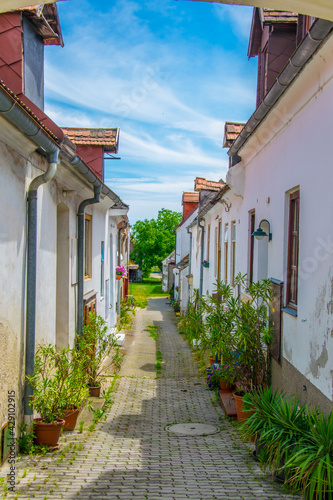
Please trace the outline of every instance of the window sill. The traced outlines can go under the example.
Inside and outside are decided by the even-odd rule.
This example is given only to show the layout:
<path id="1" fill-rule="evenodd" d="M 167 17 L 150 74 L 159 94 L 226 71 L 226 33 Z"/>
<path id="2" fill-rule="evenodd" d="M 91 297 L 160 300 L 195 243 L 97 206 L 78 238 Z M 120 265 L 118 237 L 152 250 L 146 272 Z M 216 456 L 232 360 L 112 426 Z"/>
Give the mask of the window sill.
<path id="1" fill-rule="evenodd" d="M 297 310 L 295 310 L 289 307 L 285 307 L 281 309 L 282 311 L 283 312 L 284 312 L 294 317 L 297 317 Z"/>

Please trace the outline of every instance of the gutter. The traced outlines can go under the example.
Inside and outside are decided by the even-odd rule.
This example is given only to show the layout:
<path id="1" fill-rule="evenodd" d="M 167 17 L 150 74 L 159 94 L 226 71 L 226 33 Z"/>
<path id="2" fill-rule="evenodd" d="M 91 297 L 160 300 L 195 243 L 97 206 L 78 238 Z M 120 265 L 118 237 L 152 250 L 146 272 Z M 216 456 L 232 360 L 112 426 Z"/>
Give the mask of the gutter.
<path id="1" fill-rule="evenodd" d="M 231 159 L 231 167 L 241 161 L 241 157 L 238 155 L 239 151 L 263 120 L 268 114 L 292 82 L 302 70 L 304 66 L 315 52 L 321 43 L 331 30 L 333 26 L 333 22 L 321 19 L 317 19 L 311 27 L 309 31 L 282 71 L 271 89 L 265 97 L 259 106 L 249 119 L 244 128 L 228 152 Z"/>
<path id="2" fill-rule="evenodd" d="M 41 148 L 46 155 L 48 163 L 48 167 L 45 173 L 36 177 L 31 181 L 28 192 L 28 212 L 27 216 L 28 220 L 27 249 L 27 280 L 26 291 L 27 295 L 26 314 L 26 334 L 25 357 L 25 376 L 24 399 L 24 415 L 29 416 L 33 415 L 33 411 L 29 404 L 33 393 L 32 387 L 28 382 L 26 376 L 34 374 L 35 348 L 36 293 L 37 253 L 37 191 L 39 186 L 52 180 L 56 173 L 60 147 L 32 117 L 26 113 L 20 104 L 2 87 L 0 87 L 0 115 L 2 115 L 16 127 L 20 132 L 33 141 L 36 145 L 36 149 Z"/>

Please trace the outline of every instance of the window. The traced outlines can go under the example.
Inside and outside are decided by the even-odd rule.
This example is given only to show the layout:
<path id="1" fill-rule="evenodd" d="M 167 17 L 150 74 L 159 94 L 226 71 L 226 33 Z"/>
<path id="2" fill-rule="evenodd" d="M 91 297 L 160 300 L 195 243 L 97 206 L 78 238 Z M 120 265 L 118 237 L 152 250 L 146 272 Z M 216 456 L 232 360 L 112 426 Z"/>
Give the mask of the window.
<path id="1" fill-rule="evenodd" d="M 228 224 L 225 224 L 224 239 L 224 280 L 227 284 L 228 276 L 228 248 L 229 228 Z"/>
<path id="2" fill-rule="evenodd" d="M 288 239 L 288 248 L 287 271 L 287 284 L 286 305 L 294 309 L 297 309 L 298 281 L 298 266 L 299 244 L 299 190 L 290 195 L 289 202 L 289 216 Z"/>
<path id="3" fill-rule="evenodd" d="M 231 250 L 232 254 L 231 256 L 232 260 L 231 275 L 231 284 L 234 285 L 235 271 L 235 267 L 236 247 L 236 223 L 234 220 L 231 224 L 231 242 L 232 246 Z"/>
<path id="4" fill-rule="evenodd" d="M 91 248 L 92 250 L 92 219 L 90 215 L 86 214 L 85 215 L 85 248 L 84 267 L 85 279 L 91 278 L 92 274 L 92 253 Z"/>
<path id="5" fill-rule="evenodd" d="M 222 231 L 222 222 L 220 218 L 218 226 L 218 267 L 218 273 L 217 278 L 218 276 L 218 281 L 221 281 L 221 255 L 222 251 L 221 249 Z"/>
<path id="6" fill-rule="evenodd" d="M 210 231 L 211 227 L 209 223 L 207 230 L 207 248 L 206 259 L 209 263 L 210 251 Z"/>
<path id="7" fill-rule="evenodd" d="M 219 228 L 215 227 L 215 232 L 214 251 L 214 275 L 217 279 L 218 277 L 218 229 Z"/>
<path id="8" fill-rule="evenodd" d="M 104 297 L 105 290 L 104 285 L 104 241 L 102 241 L 101 244 L 101 273 L 100 292 L 100 296 L 103 297 Z"/>
<path id="9" fill-rule="evenodd" d="M 255 230 L 255 212 L 254 210 L 249 213 L 250 218 L 249 221 L 249 274 L 249 282 L 252 283 L 253 281 L 254 255 L 254 236 L 252 236 L 252 235 Z"/>

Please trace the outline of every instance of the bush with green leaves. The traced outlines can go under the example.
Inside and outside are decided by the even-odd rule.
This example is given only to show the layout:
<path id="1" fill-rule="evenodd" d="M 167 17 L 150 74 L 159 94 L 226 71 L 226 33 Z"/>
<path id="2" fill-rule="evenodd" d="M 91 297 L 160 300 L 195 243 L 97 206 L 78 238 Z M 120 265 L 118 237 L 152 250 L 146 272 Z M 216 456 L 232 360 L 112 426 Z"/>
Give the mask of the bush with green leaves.
<path id="1" fill-rule="evenodd" d="M 284 473 L 286 484 L 295 492 L 302 491 L 307 499 L 333 500 L 333 412 L 326 417 L 315 408 L 309 409 L 305 403 L 301 404 L 296 396 L 288 397 L 282 392 L 277 391 L 273 392 L 269 386 L 264 389 L 259 389 L 250 394 L 244 395 L 244 410 L 255 410 L 253 414 L 241 424 L 241 433 L 247 437 L 260 433 L 260 443 L 263 450 L 258 458 L 273 470 Z"/>
<path id="2" fill-rule="evenodd" d="M 86 379 L 84 374 L 85 364 L 85 360 L 79 356 L 75 349 L 63 348 L 58 348 L 52 344 L 38 346 L 35 358 L 34 375 L 26 376 L 33 389 L 33 397 L 31 403 L 32 407 L 40 416 L 44 423 L 51 423 L 64 416 L 66 410 L 80 407 L 83 401 L 87 396 Z"/>
<path id="3" fill-rule="evenodd" d="M 285 467 L 288 471 L 288 476 L 287 483 L 295 491 L 301 489 L 307 499 L 318 499 L 333 500 L 333 415 L 332 411 L 326 418 L 321 412 L 313 411 L 308 415 L 308 428 L 301 432 L 296 443 L 290 451 L 288 459 L 285 462 Z"/>
<path id="4" fill-rule="evenodd" d="M 202 331 L 201 339 L 203 347 L 210 350 L 212 357 L 215 357 L 215 353 L 219 351 L 219 356 L 223 364 L 229 365 L 234 363 L 234 357 L 237 350 L 237 338 L 235 335 L 235 326 L 239 305 L 239 298 L 234 298 L 234 290 L 229 284 L 217 281 L 215 285 L 216 287 L 216 292 L 205 300 L 201 299 L 201 304 L 203 312 L 205 327 Z"/>
<path id="5" fill-rule="evenodd" d="M 86 382 L 89 387 L 97 387 L 101 385 L 101 381 L 103 377 L 111 368 L 115 372 L 119 370 L 123 356 L 121 355 L 117 340 L 116 334 L 110 331 L 104 319 L 94 313 L 90 313 L 86 324 L 84 325 L 82 334 L 77 339 L 77 347 L 79 355 L 83 361 L 84 365 L 84 371 L 86 378 Z"/>
<path id="6" fill-rule="evenodd" d="M 180 318 L 179 323 L 180 332 L 183 334 L 187 341 L 191 342 L 194 340 L 201 340 L 204 326 L 202 318 L 202 310 L 200 307 L 200 299 L 198 290 L 195 289 L 192 298 L 190 299 L 186 313 Z"/>
<path id="7" fill-rule="evenodd" d="M 235 334 L 237 345 L 237 362 L 240 367 L 239 376 L 238 378 L 245 392 L 250 392 L 268 384 L 269 378 L 269 363 L 268 346 L 272 337 L 272 332 L 268 320 L 268 308 L 272 299 L 272 292 L 270 280 L 263 280 L 259 282 L 249 282 L 246 276 L 238 275 L 235 281 L 236 284 L 242 286 L 248 299 L 240 301 L 235 316 Z"/>

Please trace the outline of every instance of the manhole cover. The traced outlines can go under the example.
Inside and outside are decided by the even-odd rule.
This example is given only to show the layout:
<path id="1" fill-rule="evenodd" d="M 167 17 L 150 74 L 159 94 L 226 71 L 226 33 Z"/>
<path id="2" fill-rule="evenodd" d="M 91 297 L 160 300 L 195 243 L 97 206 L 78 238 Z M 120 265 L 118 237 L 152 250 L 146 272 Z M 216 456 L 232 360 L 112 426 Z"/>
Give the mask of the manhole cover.
<path id="1" fill-rule="evenodd" d="M 192 436 L 198 436 L 215 434 L 221 431 L 217 426 L 207 424 L 195 423 L 185 423 L 181 424 L 177 424 L 166 426 L 166 431 L 181 435 Z"/>

